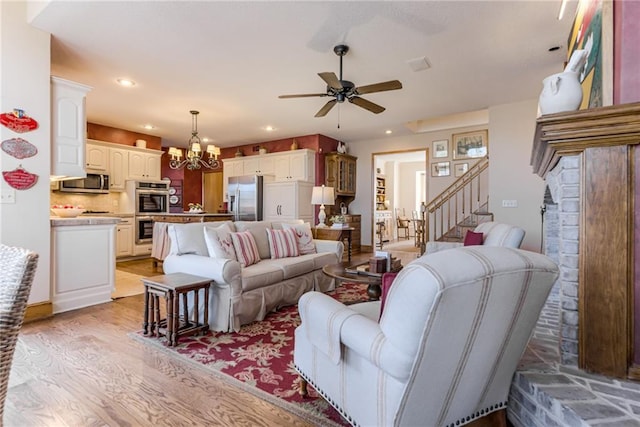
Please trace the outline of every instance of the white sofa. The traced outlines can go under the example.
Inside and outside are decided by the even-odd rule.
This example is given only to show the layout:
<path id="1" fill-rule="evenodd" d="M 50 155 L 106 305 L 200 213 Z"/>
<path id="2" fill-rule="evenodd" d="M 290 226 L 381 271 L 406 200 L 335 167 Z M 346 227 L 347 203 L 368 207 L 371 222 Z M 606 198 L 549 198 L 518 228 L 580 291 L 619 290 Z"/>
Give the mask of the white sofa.
<path id="1" fill-rule="evenodd" d="M 477 233 L 483 233 L 483 246 L 494 246 L 520 248 L 525 235 L 525 230 L 519 227 L 507 224 L 495 222 L 486 222 L 478 225 L 473 231 Z M 432 253 L 455 248 L 462 247 L 464 243 L 454 242 L 429 241 L 426 245 L 426 253 Z"/>
<path id="2" fill-rule="evenodd" d="M 549 293 L 558 276 L 558 266 L 544 255 L 513 248 L 477 246 L 470 246 L 422 256 L 411 262 L 397 275 L 387 295 L 381 317 L 379 301 L 346 306 L 327 295 L 309 291 L 299 301 L 301 324 L 295 331 L 294 364 L 303 379 L 307 381 L 354 426 L 460 426 L 485 417 L 483 425 L 506 425 L 505 412 L 512 377 Z"/>
<path id="3" fill-rule="evenodd" d="M 261 259 L 258 263 L 245 267 L 235 260 L 211 257 L 204 236 L 204 227 L 219 227 L 221 222 L 177 224 L 171 224 L 168 228 L 171 245 L 171 249 L 163 264 L 164 274 L 180 272 L 210 278 L 214 281 L 210 288 L 208 305 L 209 309 L 209 325 L 211 330 L 220 331 L 238 331 L 240 326 L 258 320 L 263 320 L 268 313 L 284 306 L 296 304 L 303 294 L 312 290 L 324 292 L 334 289 L 335 281 L 322 273 L 322 267 L 329 264 L 340 262 L 344 249 L 344 243 L 336 241 L 314 240 L 316 253 L 287 258 L 271 259 L 266 228 L 281 229 L 283 224 L 263 221 L 225 221 L 233 231 L 250 231 L 256 242 Z M 188 305 L 191 316 L 193 311 L 193 298 L 188 298 Z M 203 314 L 204 300 L 201 294 L 199 312 Z"/>

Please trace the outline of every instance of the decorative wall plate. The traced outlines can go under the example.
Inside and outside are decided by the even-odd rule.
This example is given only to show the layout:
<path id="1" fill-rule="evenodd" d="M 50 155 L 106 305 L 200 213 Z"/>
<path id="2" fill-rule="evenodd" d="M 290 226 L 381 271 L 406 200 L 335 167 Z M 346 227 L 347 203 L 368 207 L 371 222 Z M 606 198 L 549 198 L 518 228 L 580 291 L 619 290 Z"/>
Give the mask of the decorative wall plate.
<path id="1" fill-rule="evenodd" d="M 20 166 L 12 171 L 3 171 L 2 173 L 5 180 L 10 186 L 18 190 L 25 190 L 35 185 L 38 179 L 38 175 L 28 172 Z"/>
<path id="2" fill-rule="evenodd" d="M 18 159 L 22 159 L 31 157 L 37 154 L 38 151 L 36 146 L 25 140 L 21 138 L 12 138 L 2 142 L 0 145 L 3 151 Z"/>
<path id="3" fill-rule="evenodd" d="M 18 133 L 22 133 L 31 131 L 38 128 L 38 122 L 34 119 L 26 115 L 23 110 L 18 109 L 14 109 L 11 113 L 4 113 L 0 114 L 0 123 L 6 127 Z"/>

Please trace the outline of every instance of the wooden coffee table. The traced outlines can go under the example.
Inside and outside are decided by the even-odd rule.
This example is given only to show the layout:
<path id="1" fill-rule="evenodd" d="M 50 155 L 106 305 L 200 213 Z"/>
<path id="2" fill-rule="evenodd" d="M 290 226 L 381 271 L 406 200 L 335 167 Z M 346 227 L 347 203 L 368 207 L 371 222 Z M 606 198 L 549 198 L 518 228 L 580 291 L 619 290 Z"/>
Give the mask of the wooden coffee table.
<path id="1" fill-rule="evenodd" d="M 365 265 L 369 263 L 364 263 L 352 265 L 348 262 L 344 262 L 340 263 L 324 265 L 323 269 L 323 273 L 330 277 L 340 281 L 345 281 L 368 284 L 367 293 L 371 301 L 380 299 L 381 291 L 382 273 L 370 273 L 364 274 L 347 272 L 347 269 L 354 269 L 359 265 Z"/>

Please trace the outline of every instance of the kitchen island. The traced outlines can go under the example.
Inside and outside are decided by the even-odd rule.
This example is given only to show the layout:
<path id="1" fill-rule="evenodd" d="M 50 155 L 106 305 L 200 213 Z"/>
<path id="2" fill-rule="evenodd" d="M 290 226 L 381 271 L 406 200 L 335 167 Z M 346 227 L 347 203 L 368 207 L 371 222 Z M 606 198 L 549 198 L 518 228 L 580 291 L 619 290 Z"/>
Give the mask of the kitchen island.
<path id="1" fill-rule="evenodd" d="M 116 226 L 121 219 L 113 217 L 86 217 L 64 218 L 51 216 L 50 220 L 51 230 L 51 251 L 52 302 L 54 314 L 111 301 L 111 297 L 115 284 L 115 244 Z"/>
<path id="2" fill-rule="evenodd" d="M 170 249 L 170 242 L 167 230 L 168 225 L 172 223 L 189 223 L 202 222 L 233 221 L 233 215 L 229 213 L 194 213 L 186 212 L 184 213 L 173 213 L 151 214 L 149 215 L 153 221 L 154 225 L 153 229 L 152 246 L 152 250 L 151 254 L 154 268 L 157 268 L 158 261 L 163 261 Z"/>

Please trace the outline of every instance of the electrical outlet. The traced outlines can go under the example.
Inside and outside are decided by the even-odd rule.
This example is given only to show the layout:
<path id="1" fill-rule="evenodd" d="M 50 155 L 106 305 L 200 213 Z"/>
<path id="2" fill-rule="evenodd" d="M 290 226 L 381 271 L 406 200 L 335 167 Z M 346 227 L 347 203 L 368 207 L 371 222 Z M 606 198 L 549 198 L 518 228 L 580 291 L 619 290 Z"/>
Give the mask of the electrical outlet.
<path id="1" fill-rule="evenodd" d="M 2 188 L 0 191 L 0 203 L 11 204 L 15 203 L 15 190 L 10 188 Z"/>
<path id="2" fill-rule="evenodd" d="M 507 208 L 514 208 L 518 207 L 518 201 L 516 200 L 502 200 L 502 207 Z"/>

